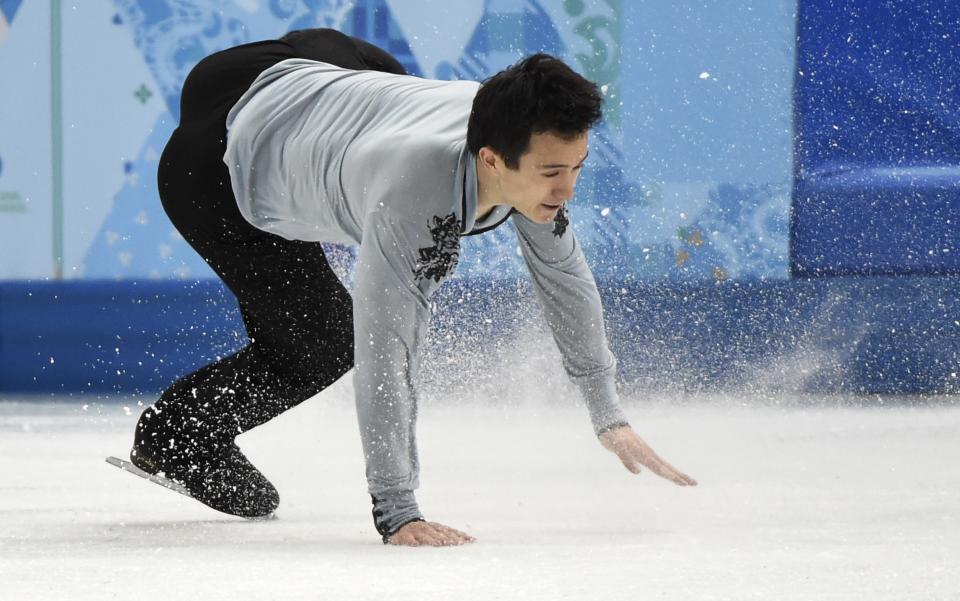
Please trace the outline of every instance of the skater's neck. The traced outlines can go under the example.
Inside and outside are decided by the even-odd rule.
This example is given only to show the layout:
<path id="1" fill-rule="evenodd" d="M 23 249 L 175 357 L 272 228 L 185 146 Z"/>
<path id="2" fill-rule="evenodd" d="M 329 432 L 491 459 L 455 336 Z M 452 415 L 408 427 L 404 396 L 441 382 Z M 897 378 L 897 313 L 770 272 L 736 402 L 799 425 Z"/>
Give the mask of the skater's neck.
<path id="1" fill-rule="evenodd" d="M 483 169 L 478 159 L 475 163 L 476 174 L 478 190 L 477 191 L 477 205 L 475 221 L 479 222 L 484 218 L 499 204 L 507 204 L 494 193 L 496 189 L 497 182 L 494 177 L 489 174 L 487 170 Z"/>

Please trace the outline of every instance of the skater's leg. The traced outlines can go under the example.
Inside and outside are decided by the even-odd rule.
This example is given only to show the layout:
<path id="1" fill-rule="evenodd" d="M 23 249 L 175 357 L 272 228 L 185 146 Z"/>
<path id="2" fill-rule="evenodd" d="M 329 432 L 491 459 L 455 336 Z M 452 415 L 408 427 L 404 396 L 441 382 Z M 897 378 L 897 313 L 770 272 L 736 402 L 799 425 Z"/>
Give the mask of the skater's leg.
<path id="1" fill-rule="evenodd" d="M 140 418 L 130 459 L 147 472 L 163 471 L 185 484 L 198 499 L 220 510 L 239 515 L 263 515 L 275 509 L 278 497 L 274 488 L 241 454 L 232 440 L 236 434 L 268 420 L 332 383 L 353 365 L 351 299 L 324 258 L 320 244 L 289 241 L 256 229 L 243 220 L 232 194 L 228 171 L 223 163 L 226 113 L 256 76 L 257 71 L 238 69 L 238 64 L 260 69 L 290 54 L 285 45 L 275 42 L 234 48 L 204 59 L 187 79 L 182 98 L 182 120 L 161 155 L 158 180 L 162 205 L 176 228 L 237 296 L 251 343 L 241 351 L 176 381 Z M 207 96 L 219 94 L 215 103 Z"/>
<path id="2" fill-rule="evenodd" d="M 185 484 L 198 499 L 219 510 L 236 515 L 256 516 L 272 513 L 280 499 L 275 489 L 243 456 L 233 441 L 237 435 L 269 420 L 310 397 L 337 380 L 353 365 L 352 309 L 349 296 L 336 279 L 319 248 L 285 248 L 289 241 L 283 241 L 273 254 L 236 247 L 233 260 L 214 263 L 208 250 L 205 254 L 237 296 L 251 342 L 239 352 L 200 369 L 172 384 L 154 405 L 144 411 L 138 424 L 132 461 L 146 471 L 162 471 Z"/>
<path id="3" fill-rule="evenodd" d="M 243 457 L 233 440 L 238 434 L 263 423 L 320 391 L 351 369 L 353 357 L 352 301 L 326 260 L 320 244 L 286 240 L 256 229 L 242 220 L 229 189 L 229 180 L 219 154 L 206 151 L 203 144 L 217 144 L 214 132 L 197 131 L 197 125 L 181 125 L 161 155 L 160 184 L 164 207 L 177 229 L 218 274 L 237 297 L 250 342 L 244 349 L 178 380 L 139 418 L 131 460 L 140 468 L 150 472 L 163 471 L 186 486 L 199 499 L 218 510 L 237 515 L 254 516 L 270 514 L 278 504 L 278 494 L 271 484 Z"/>
<path id="4" fill-rule="evenodd" d="M 236 435 L 262 424 L 326 388 L 349 370 L 353 363 L 352 303 L 350 297 L 327 262 L 319 244 L 287 241 L 265 233 L 264 239 L 204 248 L 201 253 L 236 295 L 251 342 L 239 352 L 207 366 L 175 382 L 141 418 L 141 431 L 156 439 L 175 442 L 167 445 L 166 454 L 179 460 L 197 452 L 231 445 Z"/>

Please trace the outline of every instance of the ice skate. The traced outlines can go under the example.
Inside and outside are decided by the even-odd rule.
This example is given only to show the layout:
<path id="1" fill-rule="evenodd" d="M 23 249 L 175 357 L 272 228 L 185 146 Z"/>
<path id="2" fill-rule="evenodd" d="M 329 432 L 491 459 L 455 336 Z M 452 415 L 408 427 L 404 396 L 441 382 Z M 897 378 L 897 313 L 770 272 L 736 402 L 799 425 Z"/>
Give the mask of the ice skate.
<path id="1" fill-rule="evenodd" d="M 160 476 L 182 487 L 181 492 L 223 513 L 251 519 L 271 518 L 279 503 L 278 492 L 265 476 L 246 458 L 234 442 L 215 451 L 204 451 L 181 455 L 163 460 L 161 454 L 151 454 L 150 450 L 140 445 L 135 445 L 130 454 L 130 461 L 135 467 L 149 475 Z"/>

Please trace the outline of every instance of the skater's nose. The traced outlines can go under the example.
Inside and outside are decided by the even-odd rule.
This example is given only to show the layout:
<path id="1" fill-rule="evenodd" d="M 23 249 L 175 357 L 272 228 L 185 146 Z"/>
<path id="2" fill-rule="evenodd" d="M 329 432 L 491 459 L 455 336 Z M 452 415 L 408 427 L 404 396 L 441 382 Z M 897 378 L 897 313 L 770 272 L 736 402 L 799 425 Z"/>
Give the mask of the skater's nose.
<path id="1" fill-rule="evenodd" d="M 576 179 L 576 174 L 569 174 L 558 177 L 557 182 L 552 191 L 552 196 L 555 201 L 565 203 L 573 198 Z"/>

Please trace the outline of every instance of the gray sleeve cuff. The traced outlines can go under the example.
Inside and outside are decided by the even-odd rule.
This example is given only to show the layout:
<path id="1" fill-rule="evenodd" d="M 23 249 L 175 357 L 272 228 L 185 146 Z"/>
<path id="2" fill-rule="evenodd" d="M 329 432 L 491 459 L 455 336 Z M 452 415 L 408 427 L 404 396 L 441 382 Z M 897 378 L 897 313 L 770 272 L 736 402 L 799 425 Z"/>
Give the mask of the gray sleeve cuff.
<path id="1" fill-rule="evenodd" d="M 613 373 L 607 372 L 595 375 L 578 377 L 574 380 L 580 389 L 589 412 L 594 431 L 597 436 L 616 427 L 628 424 L 626 417 L 620 405 Z"/>
<path id="2" fill-rule="evenodd" d="M 373 508 L 372 512 L 376 529 L 383 536 L 384 542 L 404 525 L 410 522 L 424 519 L 418 508 L 413 491 L 407 491 L 380 498 L 372 496 Z"/>

